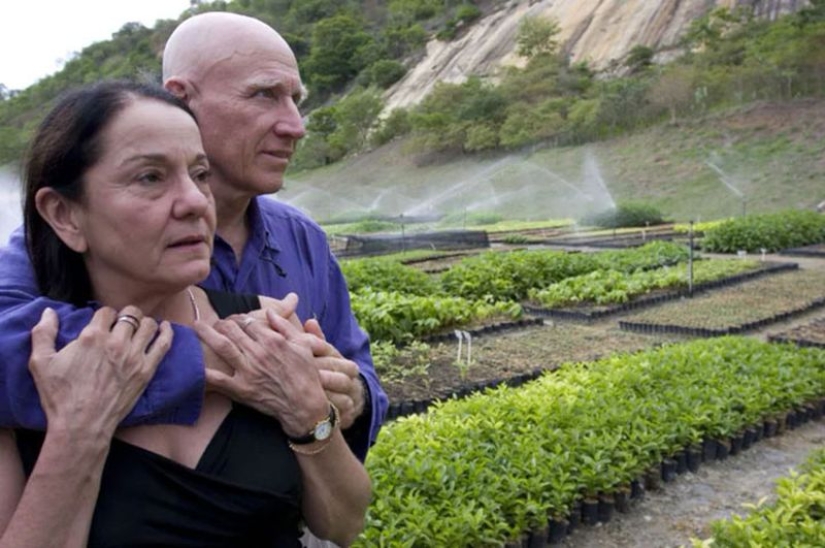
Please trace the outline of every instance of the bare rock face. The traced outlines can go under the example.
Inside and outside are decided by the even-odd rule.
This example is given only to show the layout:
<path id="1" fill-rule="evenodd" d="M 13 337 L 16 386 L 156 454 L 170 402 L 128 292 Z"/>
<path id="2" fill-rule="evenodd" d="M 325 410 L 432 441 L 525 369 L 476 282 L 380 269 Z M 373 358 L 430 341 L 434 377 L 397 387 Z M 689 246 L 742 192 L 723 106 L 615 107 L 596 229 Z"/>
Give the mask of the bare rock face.
<path id="1" fill-rule="evenodd" d="M 796 10 L 807 4 L 807 0 L 513 0 L 475 24 L 452 43 L 433 40 L 428 43 L 425 57 L 398 83 L 387 91 L 386 113 L 397 107 L 409 107 L 421 101 L 437 82 L 462 83 L 470 74 L 494 79 L 502 66 L 518 65 L 524 61 L 515 54 L 515 41 L 520 24 L 525 18 L 541 16 L 555 19 L 561 27 L 560 41 L 573 62 L 586 61 L 596 70 L 605 70 L 621 61 L 634 46 L 644 45 L 662 53 L 675 49 L 679 39 L 692 20 L 717 7 L 751 6 L 758 16 L 773 19 L 784 13 Z"/>

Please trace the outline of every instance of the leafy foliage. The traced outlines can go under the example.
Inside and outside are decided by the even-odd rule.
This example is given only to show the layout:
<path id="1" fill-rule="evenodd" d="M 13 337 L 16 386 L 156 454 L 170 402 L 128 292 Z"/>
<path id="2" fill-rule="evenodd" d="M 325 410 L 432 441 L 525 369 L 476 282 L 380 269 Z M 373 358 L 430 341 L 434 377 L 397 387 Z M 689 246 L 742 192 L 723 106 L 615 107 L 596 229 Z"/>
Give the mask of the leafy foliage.
<path id="1" fill-rule="evenodd" d="M 557 37 L 560 31 L 558 23 L 553 20 L 544 18 L 532 17 L 524 20 L 519 28 L 516 40 L 518 54 L 529 59 L 539 55 L 556 55 L 558 48 L 558 44 Z"/>
<path id="2" fill-rule="evenodd" d="M 660 289 L 674 289 L 687 287 L 689 282 L 687 264 L 681 263 L 674 266 L 665 266 L 655 269 L 624 272 L 613 270 L 598 270 L 579 276 L 567 278 L 544 289 L 530 291 L 529 298 L 549 308 L 585 303 L 598 305 L 624 303 L 635 297 Z M 758 263 L 751 261 L 705 260 L 695 262 L 693 266 L 693 283 L 700 284 L 732 276 L 757 267 Z"/>
<path id="3" fill-rule="evenodd" d="M 465 259 L 441 276 L 441 285 L 447 293 L 470 299 L 482 299 L 490 301 L 521 301 L 527 299 L 531 290 L 543 289 L 564 279 L 582 275 L 601 269 L 614 269 L 627 272 L 675 263 L 686 258 L 688 251 L 684 246 L 667 242 L 651 242 L 637 249 L 601 252 L 592 254 L 541 250 L 500 253 L 491 252 Z"/>
<path id="4" fill-rule="evenodd" d="M 825 216 L 812 211 L 789 210 L 771 214 L 751 215 L 729 220 L 707 230 L 702 241 L 702 249 L 710 252 L 732 253 L 742 250 L 752 253 L 765 249 L 770 252 L 813 244 L 825 243 Z"/>
<path id="5" fill-rule="evenodd" d="M 713 536 L 705 542 L 694 538 L 691 545 L 697 548 L 709 546 L 716 548 L 732 548 L 742 546 L 819 546 L 825 541 L 825 501 L 822 496 L 825 491 L 825 450 L 820 449 L 814 452 L 807 460 L 802 471 L 791 471 L 789 476 L 779 479 L 775 488 L 777 501 L 768 505 L 764 499 L 755 504 L 745 505 L 751 512 L 744 516 L 735 515 L 729 520 L 717 520 L 712 525 Z"/>
<path id="6" fill-rule="evenodd" d="M 387 291 L 375 290 L 370 287 L 365 287 L 352 293 L 352 309 L 361 327 L 375 340 L 388 341 L 398 344 L 410 342 L 415 339 L 491 317 L 517 318 L 521 313 L 521 307 L 512 303 L 501 303 L 491 304 L 481 300 L 474 301 L 458 297 L 406 294 L 395 291 Z"/>
<path id="7" fill-rule="evenodd" d="M 575 501 L 585 493 L 611 492 L 675 452 L 706 437 L 726 436 L 767 417 L 821 397 L 825 371 L 825 352 L 761 342 L 754 339 L 731 337 L 672 345 L 631 355 L 620 355 L 586 364 L 568 364 L 519 389 L 503 387 L 464 399 L 440 403 L 425 414 L 402 418 L 385 427 L 366 464 L 376 493 L 367 517 L 367 527 L 354 546 L 499 546 L 527 531 L 545 524 L 549 516 L 566 517 Z M 782 542 L 755 543 L 769 547 Z"/>
<path id="8" fill-rule="evenodd" d="M 394 291 L 414 295 L 428 295 L 438 291 L 438 284 L 422 271 L 402 264 L 398 261 L 378 258 L 374 259 L 354 259 L 341 262 L 341 269 L 347 281 L 350 291 L 356 292 L 368 288 L 378 291 Z"/>
<path id="9" fill-rule="evenodd" d="M 623 203 L 618 205 L 614 208 L 580 220 L 580 224 L 588 226 L 593 226 L 606 228 L 639 227 L 659 225 L 665 222 L 662 213 L 654 206 L 642 203 Z"/>

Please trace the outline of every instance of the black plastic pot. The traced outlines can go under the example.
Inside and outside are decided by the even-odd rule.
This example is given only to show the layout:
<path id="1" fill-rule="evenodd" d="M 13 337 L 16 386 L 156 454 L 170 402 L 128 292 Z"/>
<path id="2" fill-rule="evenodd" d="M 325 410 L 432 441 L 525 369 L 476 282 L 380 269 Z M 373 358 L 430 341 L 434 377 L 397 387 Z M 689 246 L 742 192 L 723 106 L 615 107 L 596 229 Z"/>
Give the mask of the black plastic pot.
<path id="1" fill-rule="evenodd" d="M 635 500 L 639 500 L 644 498 L 644 491 L 645 493 L 644 485 L 644 481 L 641 479 L 635 479 L 631 481 L 631 499 Z"/>
<path id="2" fill-rule="evenodd" d="M 615 509 L 617 512 L 624 513 L 628 512 L 630 509 L 631 489 L 630 485 L 619 487 L 613 495 L 615 505 Z"/>
<path id="3" fill-rule="evenodd" d="M 682 450 L 674 454 L 672 458 L 676 461 L 676 474 L 682 474 L 688 471 L 687 462 L 687 450 Z"/>
<path id="4" fill-rule="evenodd" d="M 663 482 L 671 482 L 675 480 L 677 475 L 677 463 L 674 459 L 667 458 L 662 461 L 661 466 L 661 474 Z"/>
<path id="5" fill-rule="evenodd" d="M 702 453 L 701 446 L 692 446 L 687 449 L 687 467 L 690 472 L 695 473 L 699 470 L 702 460 Z"/>
<path id="6" fill-rule="evenodd" d="M 757 442 L 764 438 L 764 424 L 762 423 L 758 423 L 753 426 L 754 434 L 754 442 Z"/>
<path id="7" fill-rule="evenodd" d="M 713 461 L 716 457 L 717 449 L 717 440 L 710 438 L 706 438 L 702 443 L 702 458 L 703 462 L 709 462 Z"/>
<path id="8" fill-rule="evenodd" d="M 661 469 L 661 465 L 649 468 L 645 473 L 644 478 L 644 484 L 645 490 L 649 491 L 653 491 L 657 490 L 661 488 L 661 482 L 662 478 Z"/>
<path id="9" fill-rule="evenodd" d="M 569 523 L 566 519 L 560 518 L 551 518 L 548 522 L 548 528 L 547 545 L 557 545 L 563 542 L 568 533 Z"/>
<path id="10" fill-rule="evenodd" d="M 728 440 L 717 440 L 717 451 L 716 456 L 717 460 L 725 460 L 729 455 L 731 447 L 731 442 Z"/>
<path id="11" fill-rule="evenodd" d="M 581 508 L 582 510 L 582 522 L 586 525 L 593 525 L 597 523 L 599 519 L 599 502 L 597 498 L 589 499 L 585 498 L 582 502 Z"/>
<path id="12" fill-rule="evenodd" d="M 749 427 L 744 430 L 743 434 L 743 438 L 742 449 L 745 450 L 749 449 L 753 444 L 755 440 L 755 430 Z"/>
<path id="13" fill-rule="evenodd" d="M 787 416 L 784 414 L 780 414 L 775 417 L 777 424 L 777 430 L 776 435 L 780 435 L 784 434 L 787 429 Z"/>
<path id="14" fill-rule="evenodd" d="M 548 533 L 549 533 L 548 525 L 544 526 L 530 531 L 528 537 L 527 548 L 546 548 L 547 544 Z"/>
<path id="15" fill-rule="evenodd" d="M 766 419 L 764 422 L 764 437 L 773 437 L 777 435 L 778 428 L 778 424 L 776 420 L 772 419 Z"/>
<path id="16" fill-rule="evenodd" d="M 612 518 L 615 506 L 614 496 L 605 494 L 599 497 L 598 504 L 598 521 L 602 523 L 608 523 Z"/>
<path id="17" fill-rule="evenodd" d="M 729 454 L 732 456 L 739 454 L 742 450 L 743 446 L 743 439 L 744 433 L 740 432 L 731 436 L 730 441 L 731 445 Z"/>
<path id="18" fill-rule="evenodd" d="M 576 500 L 573 504 L 570 511 L 567 521 L 568 524 L 567 527 L 568 534 L 571 533 L 580 525 L 582 517 L 582 508 L 581 501 Z"/>

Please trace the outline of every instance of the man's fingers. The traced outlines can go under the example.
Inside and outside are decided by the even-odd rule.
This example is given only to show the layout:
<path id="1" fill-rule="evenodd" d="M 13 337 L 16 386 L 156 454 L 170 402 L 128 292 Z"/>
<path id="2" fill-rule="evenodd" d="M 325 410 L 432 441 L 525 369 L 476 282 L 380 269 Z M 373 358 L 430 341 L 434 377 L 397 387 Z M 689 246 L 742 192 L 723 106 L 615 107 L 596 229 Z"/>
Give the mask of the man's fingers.
<path id="1" fill-rule="evenodd" d="M 202 342 L 207 346 L 220 358 L 228 364 L 234 366 L 243 357 L 241 351 L 232 339 L 206 323 L 197 321 L 193 327 Z"/>
<path id="2" fill-rule="evenodd" d="M 55 311 L 47 307 L 43 312 L 40 319 L 31 332 L 32 349 L 31 358 L 33 362 L 35 359 L 53 355 L 55 352 L 55 340 L 58 332 L 59 320 Z"/>
<path id="3" fill-rule="evenodd" d="M 265 317 L 265 311 L 272 310 L 278 315 L 289 320 L 295 326 L 302 329 L 301 323 L 296 313 L 298 301 L 298 296 L 294 293 L 289 293 L 282 299 L 260 296 L 262 318 Z"/>
<path id="4" fill-rule="evenodd" d="M 279 333 L 288 339 L 294 339 L 294 338 L 304 334 L 303 327 L 300 322 L 294 323 L 289 320 L 284 318 L 271 309 L 267 309 L 266 314 L 269 326 L 273 330 Z"/>
<path id="5" fill-rule="evenodd" d="M 358 366 L 353 361 L 335 356 L 328 356 L 326 357 L 318 357 L 316 361 L 316 366 L 319 371 L 325 371 L 334 372 L 345 376 L 350 379 L 354 379 L 358 376 L 359 372 Z"/>
<path id="6" fill-rule="evenodd" d="M 232 376 L 218 370 L 207 368 L 205 371 L 205 380 L 207 388 L 215 392 L 218 392 L 236 401 L 242 401 L 239 396 L 235 380 Z"/>
<path id="7" fill-rule="evenodd" d="M 321 328 L 319 322 L 313 318 L 308 320 L 304 324 L 304 329 L 306 333 L 309 333 L 325 341 L 326 341 L 326 337 Z"/>

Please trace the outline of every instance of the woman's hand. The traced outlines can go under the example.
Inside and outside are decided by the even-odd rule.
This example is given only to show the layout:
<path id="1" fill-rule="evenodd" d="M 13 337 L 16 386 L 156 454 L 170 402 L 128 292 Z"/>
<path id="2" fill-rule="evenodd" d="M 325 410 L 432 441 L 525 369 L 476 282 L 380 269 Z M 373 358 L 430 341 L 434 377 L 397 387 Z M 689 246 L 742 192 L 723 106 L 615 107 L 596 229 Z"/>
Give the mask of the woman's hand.
<path id="1" fill-rule="evenodd" d="M 138 308 L 130 306 L 117 313 L 113 308 L 104 307 L 97 311 L 90 322 L 76 339 L 56 353 L 55 346 L 59 320 L 55 312 L 47 308 L 32 331 L 32 350 L 29 367 L 35 382 L 46 417 L 49 430 L 58 429 L 79 434 L 112 436 L 119 423 L 128 414 L 154 374 L 159 363 L 170 347 L 173 333 L 168 322 L 162 322 L 159 327 L 155 320 L 144 317 Z"/>

